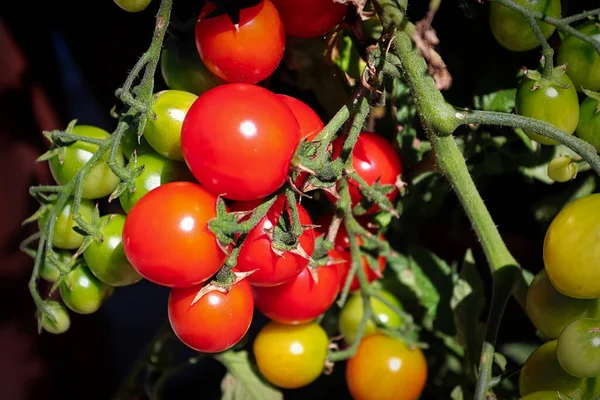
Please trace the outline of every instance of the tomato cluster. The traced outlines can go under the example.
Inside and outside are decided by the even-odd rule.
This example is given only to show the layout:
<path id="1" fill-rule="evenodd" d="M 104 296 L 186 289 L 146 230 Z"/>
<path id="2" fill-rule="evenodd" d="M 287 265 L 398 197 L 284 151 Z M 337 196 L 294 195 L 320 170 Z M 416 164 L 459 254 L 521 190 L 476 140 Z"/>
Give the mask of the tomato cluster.
<path id="1" fill-rule="evenodd" d="M 527 300 L 527 311 L 531 320 L 543 336 L 551 340 L 534 351 L 525 364 L 520 374 L 520 391 L 522 396 L 541 391 L 558 391 L 563 395 L 575 398 L 593 398 L 600 394 L 600 385 L 596 382 L 600 374 L 598 359 L 600 342 L 600 242 L 597 238 L 600 231 L 600 217 L 597 211 L 600 207 L 600 194 L 593 194 L 574 201 L 562 209 L 551 223 L 546 233 L 543 252 L 545 267 L 534 279 L 528 291 Z"/>

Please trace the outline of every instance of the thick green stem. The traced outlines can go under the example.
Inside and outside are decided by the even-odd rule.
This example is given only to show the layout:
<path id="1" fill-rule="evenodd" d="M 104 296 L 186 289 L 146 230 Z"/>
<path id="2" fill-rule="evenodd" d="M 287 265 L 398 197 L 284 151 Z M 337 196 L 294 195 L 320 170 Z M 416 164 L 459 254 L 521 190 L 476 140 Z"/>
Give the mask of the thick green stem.
<path id="1" fill-rule="evenodd" d="M 524 15 L 526 20 L 532 29 L 536 38 L 542 47 L 542 53 L 544 57 L 544 66 L 542 75 L 546 78 L 550 78 L 553 73 L 553 66 L 554 51 L 546 39 L 542 31 L 535 18 L 529 15 Z"/>
<path id="2" fill-rule="evenodd" d="M 598 8 L 588 11 L 587 11 L 567 17 L 561 19 L 560 21 L 564 24 L 570 24 L 577 21 L 589 18 L 590 17 L 595 17 L 600 16 L 600 8 Z"/>

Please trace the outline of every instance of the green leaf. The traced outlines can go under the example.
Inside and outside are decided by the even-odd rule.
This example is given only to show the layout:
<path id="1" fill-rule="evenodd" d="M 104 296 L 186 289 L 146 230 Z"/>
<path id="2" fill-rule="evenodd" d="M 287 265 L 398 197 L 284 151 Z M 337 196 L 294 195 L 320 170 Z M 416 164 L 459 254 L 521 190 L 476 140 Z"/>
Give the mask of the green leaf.
<path id="1" fill-rule="evenodd" d="M 499 353 L 494 353 L 494 362 L 498 365 L 502 372 L 506 370 L 507 360 L 505 356 Z"/>
<path id="2" fill-rule="evenodd" d="M 222 394 L 222 400 L 282 400 L 283 396 L 281 392 L 263 381 L 258 375 L 253 368 L 247 351 L 230 351 L 218 354 L 214 357 L 229 370 L 221 384 Z"/>
<path id="3" fill-rule="evenodd" d="M 510 113 L 515 108 L 516 88 L 506 89 L 474 97 L 474 104 L 477 109 L 488 111 L 493 111 Z"/>
<path id="4" fill-rule="evenodd" d="M 451 399 L 454 400 L 464 400 L 464 398 L 463 391 L 461 386 L 456 386 L 452 391 L 450 395 Z"/>
<path id="5" fill-rule="evenodd" d="M 343 36 L 340 42 L 338 55 L 334 60 L 335 64 L 343 71 L 345 72 L 354 79 L 359 79 L 363 71 L 366 66 L 366 62 L 361 57 L 350 36 Z"/>
<path id="6" fill-rule="evenodd" d="M 511 360 L 517 364 L 523 364 L 527 359 L 539 345 L 534 343 L 526 343 L 517 342 L 513 343 L 508 343 L 503 345 L 500 350 L 507 358 Z"/>

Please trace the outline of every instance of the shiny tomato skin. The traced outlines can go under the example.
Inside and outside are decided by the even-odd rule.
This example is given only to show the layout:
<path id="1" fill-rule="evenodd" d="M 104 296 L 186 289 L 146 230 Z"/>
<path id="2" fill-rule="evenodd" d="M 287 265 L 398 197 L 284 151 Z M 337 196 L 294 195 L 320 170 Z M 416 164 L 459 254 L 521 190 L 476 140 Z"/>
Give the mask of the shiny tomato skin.
<path id="1" fill-rule="evenodd" d="M 126 256 L 131 264 L 138 273 L 148 280 L 160 285 L 172 287 L 184 287 L 204 282 L 217 272 L 223 264 L 226 257 L 218 245 L 215 237 L 208 229 L 207 222 L 216 216 L 216 197 L 201 186 L 190 182 L 172 182 L 158 187 L 149 192 L 133 206 L 126 219 L 123 231 L 123 245 Z"/>
<path id="2" fill-rule="evenodd" d="M 398 154 L 390 143 L 383 137 L 373 132 L 365 132 L 360 134 L 353 151 L 352 160 L 352 165 L 357 174 L 361 177 L 370 185 L 374 184 L 378 179 L 380 184 L 395 184 L 398 176 L 402 173 L 402 166 L 400 158 Z M 353 180 L 349 180 L 349 187 L 352 204 L 353 207 L 361 201 L 363 197 L 358 186 Z M 341 136 L 333 142 L 333 159 L 337 158 L 341 152 L 345 137 Z M 398 190 L 394 189 L 387 197 L 392 201 L 398 196 Z M 379 206 L 373 205 L 365 214 L 371 214 L 379 211 Z M 329 195 L 330 201 L 333 198 Z"/>
<path id="3" fill-rule="evenodd" d="M 600 231 L 600 192 L 576 200 L 565 206 L 555 217 L 548 228 L 545 237 L 543 249 L 543 257 L 547 273 L 554 287 L 561 293 L 567 296 L 580 299 L 589 299 L 600 298 L 600 241 L 597 236 Z"/>
<path id="4" fill-rule="evenodd" d="M 272 242 L 265 230 L 271 230 L 277 223 L 281 215 L 288 212 L 284 207 L 285 203 L 285 197 L 279 197 L 262 220 L 248 234 L 239 252 L 236 268 L 240 271 L 245 272 L 256 270 L 253 274 L 246 278 L 253 286 L 273 286 L 281 284 L 297 276 L 308 264 L 308 260 L 300 255 L 286 252 L 280 257 L 271 248 Z M 313 229 L 305 229 L 299 239 L 299 244 L 309 256 L 314 252 L 315 236 Z M 236 202 L 231 205 L 231 211 L 250 211 L 259 205 L 260 201 L 252 202 Z M 299 220 L 304 225 L 312 225 L 308 212 L 298 203 Z"/>
<path id="5" fill-rule="evenodd" d="M 325 127 L 321 119 L 313 109 L 305 103 L 300 100 L 290 96 L 279 94 L 278 96 L 291 110 L 296 118 L 299 125 L 301 138 L 310 141 Z"/>
<path id="6" fill-rule="evenodd" d="M 347 362 L 346 379 L 349 390 L 354 400 L 414 400 L 418 399 L 425 385 L 427 378 L 427 364 L 422 351 L 418 348 L 411 349 L 400 340 L 377 333 L 362 339 L 355 355 Z"/>
<path id="7" fill-rule="evenodd" d="M 558 50 L 557 62 L 559 66 L 566 64 L 566 69 L 567 73 L 573 82 L 577 91 L 582 91 L 582 88 L 593 91 L 600 91 L 600 56 L 593 47 L 589 44 L 572 35 L 568 35 L 563 40 Z M 587 36 L 600 40 L 600 27 L 597 21 L 590 20 L 582 23 L 576 27 L 579 32 Z"/>
<path id="8" fill-rule="evenodd" d="M 314 272 L 318 279 L 314 281 L 308 266 L 298 275 L 291 280 L 280 285 L 272 287 L 254 287 L 253 291 L 257 309 L 274 321 L 285 324 L 300 324 L 312 321 L 325 312 L 334 302 L 339 291 L 339 282 L 338 269 L 335 265 L 317 267 Z"/>
<path id="9" fill-rule="evenodd" d="M 300 140 L 300 130 L 293 112 L 274 93 L 258 86 L 243 84 L 225 84 L 210 90 L 200 96 L 187 113 L 182 130 L 182 147 L 185 161 L 196 179 L 211 192 L 233 200 L 255 200 L 271 194 L 283 185 L 287 177 L 292 157 Z"/>
<path id="10" fill-rule="evenodd" d="M 286 33 L 290 36 L 300 38 L 315 38 L 323 35 L 330 31 L 337 25 L 341 23 L 347 11 L 347 4 L 338 3 L 331 0 L 273 0 L 284 24 Z"/>
<path id="11" fill-rule="evenodd" d="M 207 293 L 193 305 L 190 305 L 202 286 L 195 286 L 172 289 L 168 301 L 168 310 L 169 320 L 174 332 L 182 342 L 194 350 L 204 353 L 215 353 L 224 351 L 230 348 L 240 341 L 248 330 L 252 321 L 254 304 L 251 287 L 246 280 L 242 280 L 232 286 L 228 293 L 213 290 Z"/>
<path id="12" fill-rule="evenodd" d="M 283 57 L 285 46 L 285 30 L 279 14 L 270 0 L 265 0 L 254 6 L 242 9 L 240 13 L 240 20 L 237 29 L 227 14 L 211 18 L 204 17 L 213 10 L 214 6 L 210 4 L 203 9 L 196 25 L 195 32 L 196 43 L 199 54 L 206 67 L 215 75 L 228 82 L 234 82 L 254 84 L 267 78 L 275 71 Z"/>

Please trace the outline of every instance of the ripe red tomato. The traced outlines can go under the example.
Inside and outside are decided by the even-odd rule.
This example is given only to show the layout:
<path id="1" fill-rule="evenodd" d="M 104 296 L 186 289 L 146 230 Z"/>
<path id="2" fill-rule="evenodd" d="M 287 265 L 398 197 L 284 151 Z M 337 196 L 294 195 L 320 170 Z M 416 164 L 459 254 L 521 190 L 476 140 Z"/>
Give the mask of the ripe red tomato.
<path id="1" fill-rule="evenodd" d="M 196 286 L 172 289 L 169 297 L 168 306 L 169 321 L 175 333 L 181 341 L 196 351 L 207 353 L 213 353 L 225 351 L 241 340 L 248 330 L 252 320 L 254 303 L 251 287 L 246 280 L 242 280 L 232 286 L 228 293 L 224 293 L 214 290 L 207 293 L 193 305 L 190 305 L 201 288 L 201 286 Z"/>
<path id="2" fill-rule="evenodd" d="M 273 0 L 273 1 L 282 18 L 285 28 L 287 34 L 294 37 L 305 38 L 312 38 L 321 36 L 328 32 L 341 22 L 346 14 L 347 8 L 346 4 L 337 3 L 332 0 Z"/>
<path id="3" fill-rule="evenodd" d="M 353 151 L 352 160 L 352 165 L 357 174 L 361 177 L 370 185 L 374 184 L 378 179 L 380 184 L 394 184 L 399 176 L 402 172 L 402 166 L 400 158 L 398 154 L 390 143 L 384 138 L 372 132 L 362 132 L 359 137 Z M 363 197 L 356 183 L 350 180 L 349 189 L 353 207 L 363 199 Z M 340 155 L 345 137 L 341 136 L 333 142 L 333 155 L 334 159 Z M 398 191 L 396 188 L 387 197 L 392 201 L 396 198 Z M 374 205 L 366 212 L 369 214 L 377 212 L 380 208 Z M 333 199 L 329 194 L 328 198 Z"/>
<path id="4" fill-rule="evenodd" d="M 302 101 L 290 96 L 279 94 L 279 98 L 291 109 L 295 116 L 299 125 L 301 138 L 306 138 L 306 141 L 310 141 L 325 127 L 321 119 L 318 115 L 312 108 Z"/>
<path id="5" fill-rule="evenodd" d="M 280 285 L 272 287 L 254 287 L 253 292 L 257 308 L 270 319 L 280 323 L 289 324 L 302 324 L 313 320 L 326 311 L 334 302 L 339 291 L 339 279 L 337 265 L 317 267 L 313 272 L 317 275 L 317 281 L 314 280 L 308 266 L 298 275 L 291 280 Z"/>
<path id="6" fill-rule="evenodd" d="M 281 284 L 297 276 L 308 264 L 308 260 L 300 255 L 286 252 L 282 256 L 278 256 L 271 248 L 272 242 L 267 232 L 276 227 L 283 213 L 287 216 L 287 206 L 284 212 L 285 197 L 279 197 L 265 216 L 248 234 L 240 250 L 236 267 L 240 271 L 246 272 L 254 270 L 258 270 L 246 278 L 254 286 L 272 286 Z M 307 254 L 311 255 L 314 250 L 315 236 L 313 229 L 305 229 L 299 239 L 299 243 Z M 231 211 L 250 211 L 259 205 L 260 201 L 252 202 L 236 202 L 231 205 Z M 312 224 L 310 216 L 299 203 L 298 208 L 300 222 L 304 225 Z"/>
<path id="7" fill-rule="evenodd" d="M 351 256 L 349 251 L 339 251 L 335 249 L 327 253 L 333 261 L 337 262 L 339 277 L 340 275 L 340 290 L 343 290 L 347 278 L 351 268 Z M 368 282 L 372 282 L 380 278 L 386 266 L 386 261 L 384 257 L 378 257 L 377 262 L 379 267 L 378 272 L 374 271 L 369 265 L 366 257 L 362 255 L 362 266 L 367 278 Z M 357 275 L 355 275 L 350 286 L 350 292 L 358 290 L 360 286 Z"/>
<path id="8" fill-rule="evenodd" d="M 196 179 L 211 192 L 232 200 L 255 200 L 271 194 L 285 183 L 291 160 L 300 139 L 300 130 L 293 113 L 278 96 L 266 89 L 257 86 L 244 84 L 225 84 L 210 90 L 200 96 L 187 113 L 182 130 L 182 148 L 185 160 Z"/>
<path id="9" fill-rule="evenodd" d="M 207 222 L 216 216 L 216 197 L 198 184 L 187 182 L 172 182 L 158 187 L 149 192 L 134 205 L 126 219 L 123 231 L 123 245 L 125 253 L 132 266 L 145 278 L 158 284 L 171 287 L 184 287 L 204 282 L 217 272 L 225 261 L 225 255 L 219 247 L 213 234 L 208 230 Z"/>
<path id="10" fill-rule="evenodd" d="M 214 5 L 208 4 L 202 11 L 195 28 L 196 45 L 200 56 L 206 67 L 214 74 L 226 81 L 254 84 L 267 78 L 275 71 L 283 57 L 285 46 L 285 30 L 278 12 L 270 0 L 265 0 L 254 6 L 240 10 L 240 18 L 238 28 L 233 24 L 229 16 L 225 14 L 211 18 L 204 17 L 214 10 Z"/>

